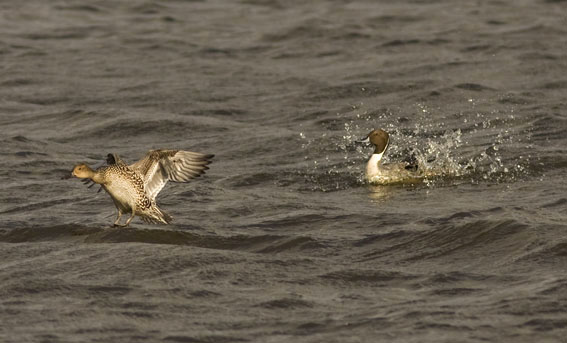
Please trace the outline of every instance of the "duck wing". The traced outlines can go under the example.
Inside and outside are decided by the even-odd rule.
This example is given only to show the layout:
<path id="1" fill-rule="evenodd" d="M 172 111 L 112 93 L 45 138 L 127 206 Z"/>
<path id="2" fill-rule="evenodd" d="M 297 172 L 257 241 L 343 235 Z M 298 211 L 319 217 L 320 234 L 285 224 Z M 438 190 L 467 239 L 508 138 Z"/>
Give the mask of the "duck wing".
<path id="1" fill-rule="evenodd" d="M 109 153 L 108 155 L 107 153 L 106 164 L 106 165 L 121 164 L 125 164 L 124 162 L 117 154 L 113 153 Z"/>
<path id="2" fill-rule="evenodd" d="M 207 165 L 211 163 L 214 155 L 178 150 L 167 150 L 161 149 L 159 150 L 151 150 L 140 160 L 129 167 L 138 172 L 143 178 L 147 196 L 153 201 L 158 194 L 168 181 L 179 182 L 186 182 L 203 174 L 208 169 Z"/>

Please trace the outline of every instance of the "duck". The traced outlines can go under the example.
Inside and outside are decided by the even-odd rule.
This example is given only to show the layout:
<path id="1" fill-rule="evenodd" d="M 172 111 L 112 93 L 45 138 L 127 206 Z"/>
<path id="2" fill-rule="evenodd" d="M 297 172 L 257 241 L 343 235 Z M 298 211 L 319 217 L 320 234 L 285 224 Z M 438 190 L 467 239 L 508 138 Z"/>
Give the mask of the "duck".
<path id="1" fill-rule="evenodd" d="M 423 176 L 415 158 L 412 156 L 409 162 L 382 163 L 382 159 L 390 143 L 390 137 L 389 133 L 382 129 L 373 129 L 368 135 L 357 142 L 362 143 L 371 143 L 374 147 L 374 151 L 366 165 L 365 174 L 365 178 L 369 183 L 374 184 L 407 183 L 412 183 L 422 179 Z"/>
<path id="2" fill-rule="evenodd" d="M 110 195 L 118 212 L 114 226 L 127 227 L 136 216 L 140 217 L 145 223 L 157 223 L 168 224 L 172 223 L 172 217 L 158 206 L 156 202 L 156 197 L 168 181 L 177 182 L 187 182 L 205 173 L 214 155 L 180 150 L 157 149 L 148 151 L 144 157 L 135 163 L 128 165 L 116 154 L 108 154 L 104 164 L 94 169 L 83 163 L 78 164 L 73 167 L 71 177 L 83 179 L 86 183 L 99 184 Z M 131 214 L 124 224 L 119 224 L 122 214 Z"/>

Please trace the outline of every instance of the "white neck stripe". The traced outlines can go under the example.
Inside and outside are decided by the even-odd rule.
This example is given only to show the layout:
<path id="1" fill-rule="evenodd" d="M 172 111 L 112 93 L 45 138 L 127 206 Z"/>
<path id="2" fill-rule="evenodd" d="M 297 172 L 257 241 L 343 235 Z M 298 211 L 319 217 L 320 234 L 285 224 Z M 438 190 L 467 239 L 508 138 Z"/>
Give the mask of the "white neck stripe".
<path id="1" fill-rule="evenodd" d="M 367 164 L 366 170 L 366 174 L 367 178 L 371 178 L 379 174 L 380 174 L 379 168 L 378 166 L 383 155 L 383 153 L 376 153 L 371 156 L 371 157 Z"/>

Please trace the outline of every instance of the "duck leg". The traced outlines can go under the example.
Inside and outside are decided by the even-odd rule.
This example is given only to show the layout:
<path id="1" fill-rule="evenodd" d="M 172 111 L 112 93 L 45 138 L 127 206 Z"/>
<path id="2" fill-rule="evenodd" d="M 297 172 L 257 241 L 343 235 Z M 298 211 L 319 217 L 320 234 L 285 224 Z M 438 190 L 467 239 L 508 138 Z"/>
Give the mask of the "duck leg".
<path id="1" fill-rule="evenodd" d="M 121 217 L 123 213 L 122 212 L 119 208 L 118 210 L 118 214 L 117 218 L 114 223 L 114 226 L 122 226 L 119 223 Z"/>
<path id="2" fill-rule="evenodd" d="M 133 211 L 132 210 L 131 215 L 123 226 L 126 227 L 128 226 L 133 219 L 135 215 L 135 212 Z"/>

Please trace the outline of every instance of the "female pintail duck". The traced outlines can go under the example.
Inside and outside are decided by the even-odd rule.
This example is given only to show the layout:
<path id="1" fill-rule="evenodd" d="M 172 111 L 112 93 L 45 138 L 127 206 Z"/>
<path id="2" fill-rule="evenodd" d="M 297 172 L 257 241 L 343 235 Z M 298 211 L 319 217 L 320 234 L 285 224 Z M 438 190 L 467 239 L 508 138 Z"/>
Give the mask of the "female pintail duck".
<path id="1" fill-rule="evenodd" d="M 114 225 L 127 227 L 136 214 L 145 222 L 169 224 L 172 220 L 171 216 L 159 208 L 156 203 L 155 198 L 168 181 L 179 182 L 186 182 L 205 173 L 214 155 L 174 150 L 150 150 L 145 157 L 131 165 L 126 165 L 116 154 L 109 154 L 106 161 L 107 165 L 94 170 L 85 164 L 78 164 L 73 168 L 72 175 L 78 178 L 90 180 L 100 185 L 111 197 L 118 211 L 118 215 Z M 118 224 L 123 213 L 132 213 L 124 225 Z"/>
<path id="2" fill-rule="evenodd" d="M 369 143 L 373 144 L 375 148 L 371 157 L 367 163 L 365 176 L 367 181 L 371 183 L 376 183 L 380 184 L 414 182 L 422 178 L 421 172 L 414 160 L 411 164 L 407 162 L 391 163 L 385 164 L 381 163 L 384 154 L 389 145 L 390 139 L 388 133 L 381 129 L 375 129 L 364 138 L 357 142 L 364 143 Z"/>

